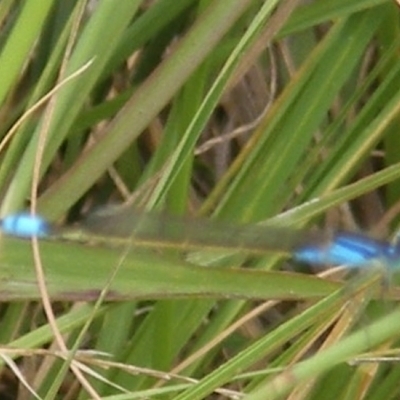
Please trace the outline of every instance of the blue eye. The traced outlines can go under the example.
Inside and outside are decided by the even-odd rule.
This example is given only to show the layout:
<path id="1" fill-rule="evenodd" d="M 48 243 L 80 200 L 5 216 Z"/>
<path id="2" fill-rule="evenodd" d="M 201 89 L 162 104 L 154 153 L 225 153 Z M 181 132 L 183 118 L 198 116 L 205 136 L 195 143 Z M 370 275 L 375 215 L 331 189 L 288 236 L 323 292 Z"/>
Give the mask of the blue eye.
<path id="1" fill-rule="evenodd" d="M 376 261 L 386 262 L 388 265 L 400 257 L 400 250 L 398 245 L 393 245 L 388 242 L 376 240 L 360 234 L 348 232 L 338 232 L 332 236 L 331 240 L 322 245 L 320 244 L 305 244 L 295 249 L 294 254 L 294 258 L 298 261 L 316 265 L 340 265 L 344 264 L 350 267 L 358 268 Z"/>
<path id="2" fill-rule="evenodd" d="M 25 238 L 29 238 L 33 236 L 42 237 L 47 237 L 50 233 L 50 226 L 48 222 L 41 217 L 37 215 L 33 215 L 26 213 L 20 213 L 18 214 L 12 214 L 5 217 L 1 220 L 1 229 L 4 234 L 14 236 Z"/>

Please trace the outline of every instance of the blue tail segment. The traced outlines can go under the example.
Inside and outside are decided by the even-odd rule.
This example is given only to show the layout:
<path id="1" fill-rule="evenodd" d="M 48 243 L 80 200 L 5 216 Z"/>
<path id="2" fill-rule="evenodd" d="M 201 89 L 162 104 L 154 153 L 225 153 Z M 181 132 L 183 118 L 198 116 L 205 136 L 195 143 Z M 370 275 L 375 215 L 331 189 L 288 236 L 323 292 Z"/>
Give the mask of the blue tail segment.
<path id="1" fill-rule="evenodd" d="M 245 244 L 255 240 L 260 237 L 266 238 L 271 234 L 272 240 L 262 240 L 262 245 L 266 252 L 273 250 L 287 252 L 292 255 L 293 259 L 299 262 L 317 266 L 340 265 L 345 265 L 350 268 L 361 268 L 376 263 L 387 266 L 389 268 L 395 268 L 400 262 L 400 241 L 394 244 L 384 241 L 380 241 L 361 234 L 348 232 L 338 232 L 329 236 L 302 231 L 297 232 L 290 229 L 286 229 L 270 227 L 262 227 L 256 226 L 245 226 L 245 232 L 243 228 L 237 227 L 236 236 L 240 237 L 240 233 L 247 233 L 242 235 L 244 251 L 246 249 Z M 0 228 L 4 234 L 24 238 L 36 237 L 43 238 L 52 236 L 53 230 L 50 223 L 40 216 L 27 213 L 8 215 L 0 221 Z M 211 241 L 222 241 L 215 230 L 211 236 Z M 235 236 L 234 227 L 231 227 L 231 234 Z M 196 225 L 196 229 L 201 229 L 200 225 Z M 129 218 L 125 218 L 130 226 Z M 118 225 L 118 222 L 114 221 L 114 225 Z M 252 235 L 248 235 L 251 229 Z M 229 247 L 229 239 L 226 246 Z"/>
<path id="2" fill-rule="evenodd" d="M 9 215 L 4 218 L 0 221 L 0 227 L 3 233 L 7 235 L 19 237 L 24 238 L 30 238 L 34 236 L 41 238 L 47 237 L 51 234 L 50 225 L 45 219 L 37 215 L 33 215 L 28 213 L 22 213 L 16 214 Z"/>

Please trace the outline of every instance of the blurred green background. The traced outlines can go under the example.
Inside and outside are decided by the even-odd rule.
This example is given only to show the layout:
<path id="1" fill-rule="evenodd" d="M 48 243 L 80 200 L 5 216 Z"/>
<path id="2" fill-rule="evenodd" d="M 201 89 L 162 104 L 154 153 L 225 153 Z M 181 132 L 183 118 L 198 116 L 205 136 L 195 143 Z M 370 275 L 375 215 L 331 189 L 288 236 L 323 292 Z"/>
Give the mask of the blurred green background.
<path id="1" fill-rule="evenodd" d="M 397 230 L 400 186 L 399 117 L 400 103 L 399 6 L 388 0 L 284 1 L 238 0 L 213 1 L 171 0 L 26 1 L 4 0 L 0 2 L 0 171 L 1 215 L 31 208 L 59 226 L 73 225 L 89 212 L 101 205 L 127 203 L 143 210 L 211 219 L 237 224 L 260 222 L 289 227 L 318 226 L 327 229 L 366 230 L 376 237 L 389 238 Z M 38 243 L 3 237 L 0 244 L 1 398 L 85 399 L 90 398 L 115 399 L 281 399 L 398 399 L 400 372 L 397 360 L 360 362 L 366 354 L 395 356 L 400 328 L 395 279 L 382 286 L 382 274 L 363 274 L 348 285 L 342 275 L 307 269 L 275 254 L 248 256 L 245 248 L 218 250 L 134 246 L 51 240 Z M 236 234 L 234 230 L 226 232 L 227 240 Z"/>

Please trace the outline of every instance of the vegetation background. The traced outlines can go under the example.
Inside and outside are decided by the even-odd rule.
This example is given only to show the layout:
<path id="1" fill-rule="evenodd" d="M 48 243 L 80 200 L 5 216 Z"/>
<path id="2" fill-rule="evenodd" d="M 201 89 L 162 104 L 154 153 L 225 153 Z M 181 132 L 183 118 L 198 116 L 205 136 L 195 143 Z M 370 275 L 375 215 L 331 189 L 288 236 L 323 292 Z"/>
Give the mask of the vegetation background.
<path id="1" fill-rule="evenodd" d="M 282 0 L 188 0 L 60 1 L 48 0 L 0 1 L 0 134 L 1 138 L 0 185 L 2 215 L 29 208 L 59 225 L 72 224 L 95 206 L 127 201 L 142 209 L 197 216 L 238 224 L 260 222 L 295 227 L 315 224 L 329 228 L 364 229 L 386 239 L 396 228 L 400 189 L 399 112 L 400 108 L 399 7 L 393 0 Z M 69 241 L 28 241 L 2 237 L 0 259 L 1 339 L 1 398 L 10 399 L 40 398 L 45 399 L 226 399 L 394 399 L 400 396 L 400 370 L 396 353 L 400 332 L 400 313 L 394 279 L 383 295 L 380 276 L 366 274 L 344 289 L 337 272 L 294 273 L 295 264 L 277 255 L 246 256 L 246 248 L 214 251 L 200 245 L 196 250 L 168 249 L 133 248 L 132 242 L 119 247 Z M 236 231 L 225 231 L 227 244 Z"/>

